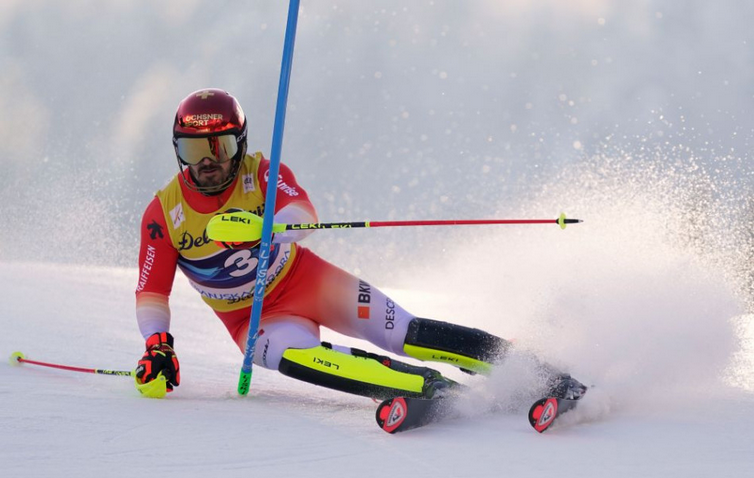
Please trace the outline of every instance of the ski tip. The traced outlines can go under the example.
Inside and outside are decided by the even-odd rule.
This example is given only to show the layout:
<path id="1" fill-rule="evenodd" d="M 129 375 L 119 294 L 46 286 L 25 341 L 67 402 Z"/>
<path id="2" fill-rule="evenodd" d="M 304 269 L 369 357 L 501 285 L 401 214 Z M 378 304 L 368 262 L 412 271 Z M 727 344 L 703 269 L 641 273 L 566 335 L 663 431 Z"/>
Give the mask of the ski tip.
<path id="1" fill-rule="evenodd" d="M 25 358 L 24 354 L 19 351 L 17 351 L 12 353 L 9 359 L 10 364 L 13 365 L 20 365 Z"/>
<path id="2" fill-rule="evenodd" d="M 558 411 L 558 400 L 555 398 L 543 398 L 534 403 L 530 409 L 528 417 L 531 425 L 537 432 L 541 433 L 548 429 L 555 419 Z"/>
<path id="3" fill-rule="evenodd" d="M 405 419 L 407 414 L 407 405 L 405 399 L 399 397 L 386 400 L 381 403 L 376 412 L 376 419 L 379 426 L 386 432 L 391 434 L 396 432 Z"/>

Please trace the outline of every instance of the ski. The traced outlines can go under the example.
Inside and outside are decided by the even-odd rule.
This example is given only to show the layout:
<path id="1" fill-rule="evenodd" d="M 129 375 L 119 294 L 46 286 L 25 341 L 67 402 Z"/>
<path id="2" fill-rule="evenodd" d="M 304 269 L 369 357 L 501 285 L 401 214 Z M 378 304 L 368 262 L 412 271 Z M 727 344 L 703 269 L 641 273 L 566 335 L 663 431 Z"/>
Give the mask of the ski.
<path id="1" fill-rule="evenodd" d="M 400 433 L 444 420 L 460 417 L 461 415 L 456 406 L 458 397 L 450 397 L 433 399 L 404 397 L 396 397 L 382 401 L 376 411 L 376 420 L 381 429 L 390 434 Z M 530 408 L 528 415 L 528 420 L 530 424 L 537 432 L 541 433 L 548 429 L 556 420 L 560 416 L 576 407 L 580 399 L 564 399 L 553 397 L 546 397 L 536 401 Z"/>
<path id="2" fill-rule="evenodd" d="M 553 397 L 545 397 L 535 402 L 531 407 L 528 414 L 528 419 L 530 424 L 537 432 L 542 433 L 548 429 L 555 421 L 558 417 L 577 406 L 579 399 L 564 399 Z"/>
<path id="3" fill-rule="evenodd" d="M 403 397 L 396 397 L 382 401 L 376 410 L 376 419 L 378 424 L 385 432 L 393 434 L 424 426 L 457 415 L 454 405 L 455 400 L 451 398 L 438 398 L 434 399 Z"/>
<path id="4" fill-rule="evenodd" d="M 456 393 L 448 394 L 434 398 L 396 397 L 382 401 L 376 409 L 376 422 L 385 432 L 393 434 L 417 428 L 443 420 L 457 418 L 462 415 L 458 406 L 461 399 L 475 400 L 466 393 L 460 393 L 460 388 Z M 578 402 L 585 394 L 588 388 L 565 373 L 553 378 L 548 388 L 550 395 L 536 401 L 530 408 L 528 414 L 528 420 L 530 424 L 537 432 L 541 433 L 548 429 L 555 421 L 561 415 L 576 407 Z"/>

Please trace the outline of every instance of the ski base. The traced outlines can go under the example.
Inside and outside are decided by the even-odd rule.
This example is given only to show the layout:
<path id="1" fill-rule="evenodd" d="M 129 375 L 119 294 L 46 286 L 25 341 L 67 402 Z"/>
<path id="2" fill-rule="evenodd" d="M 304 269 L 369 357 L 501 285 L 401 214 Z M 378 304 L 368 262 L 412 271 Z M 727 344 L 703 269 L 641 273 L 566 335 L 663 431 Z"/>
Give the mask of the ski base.
<path id="1" fill-rule="evenodd" d="M 531 425 L 537 432 L 541 433 L 548 429 L 555 421 L 557 417 L 576 407 L 579 400 L 562 399 L 553 397 L 545 397 L 535 402 L 531 407 L 529 411 L 528 418 Z"/>

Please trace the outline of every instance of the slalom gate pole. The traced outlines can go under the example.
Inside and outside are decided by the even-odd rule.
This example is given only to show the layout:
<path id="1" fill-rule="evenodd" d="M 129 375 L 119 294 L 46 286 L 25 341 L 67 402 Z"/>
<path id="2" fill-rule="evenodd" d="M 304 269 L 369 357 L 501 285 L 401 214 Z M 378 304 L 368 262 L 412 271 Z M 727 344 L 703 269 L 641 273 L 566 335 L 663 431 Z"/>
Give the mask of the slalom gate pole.
<path id="1" fill-rule="evenodd" d="M 49 363 L 26 359 L 23 353 L 19 352 L 14 352 L 10 358 L 11 365 L 28 364 L 53 368 L 77 372 L 89 373 L 105 375 L 128 376 L 133 376 L 133 371 L 123 371 L 100 369 L 95 369 L 78 367 Z"/>
<path id="2" fill-rule="evenodd" d="M 264 214 L 258 264 L 246 347 L 238 384 L 238 394 L 247 396 L 250 386 L 252 371 L 252 363 L 258 336 L 269 264 L 272 235 L 273 219 L 275 209 L 278 177 L 287 103 L 299 9 L 300 0 L 290 0 L 284 43 L 273 134 L 267 190 L 265 198 L 265 210 Z"/>

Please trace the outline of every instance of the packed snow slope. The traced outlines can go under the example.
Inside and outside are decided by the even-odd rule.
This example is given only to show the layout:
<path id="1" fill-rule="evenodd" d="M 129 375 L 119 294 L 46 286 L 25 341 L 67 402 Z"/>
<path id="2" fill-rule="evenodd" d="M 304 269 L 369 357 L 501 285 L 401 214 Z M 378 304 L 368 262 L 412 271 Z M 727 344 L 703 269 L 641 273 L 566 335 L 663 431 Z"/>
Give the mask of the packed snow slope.
<path id="1" fill-rule="evenodd" d="M 485 413 L 490 404 L 485 400 L 464 408 L 465 417 L 398 436 L 385 435 L 375 424 L 373 402 L 290 380 L 274 372 L 256 368 L 250 397 L 238 397 L 235 388 L 241 357 L 221 326 L 182 277 L 175 282 L 172 329 L 182 366 L 182 385 L 163 401 L 140 398 L 129 379 L 50 370 L 26 365 L 0 367 L 3 436 L 0 454 L 3 475 L 129 476 L 155 472 L 170 476 L 255 476 L 329 476 L 356 469 L 364 476 L 549 476 L 573 469 L 583 476 L 749 476 L 754 470 L 754 346 L 754 333 L 735 264 L 738 251 L 707 227 L 667 219 L 686 198 L 688 176 L 636 172 L 633 185 L 597 178 L 585 164 L 591 182 L 568 192 L 577 179 L 566 177 L 546 189 L 574 204 L 585 222 L 561 230 L 555 226 L 478 228 L 467 242 L 460 231 L 445 239 L 435 228 L 420 233 L 423 253 L 442 255 L 443 261 L 419 267 L 396 264 L 396 272 L 410 275 L 417 287 L 393 289 L 363 273 L 363 278 L 390 291 L 394 299 L 417 314 L 482 328 L 507 337 L 594 386 L 578 409 L 564 416 L 559 426 L 540 436 L 525 421 L 526 404 L 515 397 L 533 379 L 526 363 L 513 357 L 490 377 L 469 377 L 438 367 L 505 405 L 503 412 Z M 133 318 L 133 292 L 137 269 L 10 261 L 0 264 L 0 281 L 5 291 L 0 310 L 4 355 L 20 350 L 33 359 L 78 366 L 129 370 L 144 347 Z M 554 208 L 548 191 L 531 201 L 532 210 Z M 369 345 L 326 333 L 324 339 L 371 349 Z M 367 257 L 356 235 L 350 246 Z M 601 177 L 614 173 L 603 167 Z M 600 200 L 609 195 L 616 204 Z"/>
<path id="2" fill-rule="evenodd" d="M 302 0 L 282 157 L 311 196 L 323 221 L 507 218 L 555 218 L 562 212 L 585 221 L 561 230 L 554 225 L 337 230 L 315 232 L 303 245 L 389 294 L 414 314 L 489 330 L 593 385 L 582 404 L 545 434 L 536 434 L 526 422 L 531 370 L 516 354 L 487 377 L 469 377 L 441 364 L 437 368 L 471 386 L 481 401 L 463 408 L 463 417 L 393 437 L 375 426 L 373 401 L 304 384 L 256 367 L 249 397 L 235 393 L 242 355 L 181 275 L 171 298 L 173 332 L 182 368 L 182 384 L 164 400 L 142 399 L 129 379 L 0 362 L 0 476 L 175 476 L 554 477 L 754 477 L 754 248 L 752 58 L 754 3 L 745 1 L 491 0 L 436 0 L 361 2 Z M 239 98 L 248 116 L 250 148 L 269 155 L 287 2 L 97 1 L 6 0 L 0 3 L 0 268 L 0 357 L 20 350 L 30 359 L 81 367 L 132 370 L 144 348 L 133 314 L 139 217 L 157 189 L 178 171 L 170 138 L 175 106 L 189 91 L 221 86 Z M 323 331 L 323 339 L 374 351 L 371 345 Z M 493 401 L 504 406 L 489 414 Z"/>
<path id="3" fill-rule="evenodd" d="M 372 401 L 292 381 L 274 372 L 256 368 L 249 397 L 239 397 L 235 389 L 241 357 L 216 321 L 186 284 L 180 283 L 173 299 L 176 344 L 182 367 L 182 385 L 164 400 L 142 399 L 129 379 L 40 368 L 30 365 L 0 366 L 1 425 L 0 472 L 3 476 L 199 476 L 381 476 L 409 477 L 424 476 L 554 476 L 569 470 L 586 477 L 623 476 L 630 477 L 750 476 L 754 469 L 754 393 L 721 380 L 717 366 L 731 367 L 742 352 L 734 334 L 726 294 L 714 284 L 689 275 L 689 269 L 637 266 L 629 278 L 587 282 L 585 295 L 562 300 L 565 313 L 540 323 L 519 324 L 519 331 L 557 330 L 554 351 L 580 379 L 596 383 L 581 405 L 553 429 L 540 436 L 526 422 L 524 404 L 516 404 L 504 413 L 483 414 L 484 403 L 461 418 L 399 435 L 387 435 L 376 426 Z M 131 316 L 131 292 L 136 276 L 136 269 L 61 266 L 47 263 L 2 263 L 0 277 L 5 292 L 0 311 L 3 355 L 19 350 L 29 358 L 77 366 L 128 370 L 133 367 L 143 346 Z M 470 308 L 454 305 L 450 288 L 445 296 L 396 289 L 393 297 L 414 309 L 441 315 L 441 310 L 456 311 L 451 318 L 503 331 L 513 314 L 500 296 L 479 297 Z M 485 380 L 466 380 L 477 388 L 496 391 L 504 398 L 507 387 L 522 380 L 513 366 Z M 753 356 L 750 348 L 737 369 L 751 381 Z M 613 295 L 594 304 L 590 292 L 601 283 Z M 532 303 L 544 299 L 534 288 L 526 295 Z M 563 320 L 577 310 L 579 316 Z"/>

